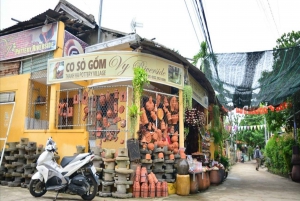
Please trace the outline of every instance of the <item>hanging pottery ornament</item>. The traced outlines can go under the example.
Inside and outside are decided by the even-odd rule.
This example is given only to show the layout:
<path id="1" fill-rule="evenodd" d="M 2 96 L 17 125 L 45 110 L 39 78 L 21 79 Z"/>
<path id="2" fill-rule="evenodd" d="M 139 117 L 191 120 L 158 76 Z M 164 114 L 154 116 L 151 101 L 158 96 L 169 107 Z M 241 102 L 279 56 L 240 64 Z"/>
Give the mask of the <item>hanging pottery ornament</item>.
<path id="1" fill-rule="evenodd" d="M 122 104 L 119 108 L 119 113 L 122 114 L 124 112 L 125 108 Z"/>

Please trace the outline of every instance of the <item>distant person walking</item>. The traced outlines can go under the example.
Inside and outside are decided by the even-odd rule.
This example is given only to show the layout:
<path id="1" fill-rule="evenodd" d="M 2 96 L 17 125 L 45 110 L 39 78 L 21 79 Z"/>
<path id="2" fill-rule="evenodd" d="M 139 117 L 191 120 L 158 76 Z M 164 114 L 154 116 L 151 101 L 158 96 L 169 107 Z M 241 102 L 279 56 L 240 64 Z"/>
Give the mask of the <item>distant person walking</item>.
<path id="1" fill-rule="evenodd" d="M 258 145 L 257 145 L 255 150 L 254 153 L 254 157 L 256 160 L 256 170 L 258 171 L 261 161 L 261 159 L 262 155 Z"/>

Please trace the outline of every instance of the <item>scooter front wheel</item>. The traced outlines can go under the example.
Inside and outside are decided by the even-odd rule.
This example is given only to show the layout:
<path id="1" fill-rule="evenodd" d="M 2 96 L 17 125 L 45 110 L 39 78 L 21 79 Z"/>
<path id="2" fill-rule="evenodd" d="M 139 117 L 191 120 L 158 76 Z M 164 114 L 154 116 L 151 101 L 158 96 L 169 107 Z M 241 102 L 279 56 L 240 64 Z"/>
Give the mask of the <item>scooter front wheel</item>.
<path id="1" fill-rule="evenodd" d="M 90 186 L 90 188 L 87 192 L 87 193 L 81 196 L 83 200 L 90 200 L 94 199 L 94 198 L 96 195 L 98 191 L 98 187 L 97 183 L 93 177 L 92 175 L 85 175 Z"/>
<path id="2" fill-rule="evenodd" d="M 33 179 L 35 180 L 31 180 L 29 186 L 29 191 L 32 196 L 36 197 L 40 197 L 44 195 L 47 191 L 45 185 L 46 184 L 42 181 L 38 179 Z"/>

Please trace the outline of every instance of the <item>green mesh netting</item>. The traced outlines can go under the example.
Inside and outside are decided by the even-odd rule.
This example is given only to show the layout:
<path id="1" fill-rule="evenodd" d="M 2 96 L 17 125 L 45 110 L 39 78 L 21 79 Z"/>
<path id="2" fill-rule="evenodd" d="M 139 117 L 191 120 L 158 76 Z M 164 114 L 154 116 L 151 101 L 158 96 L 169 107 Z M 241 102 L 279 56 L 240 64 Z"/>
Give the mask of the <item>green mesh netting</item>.
<path id="1" fill-rule="evenodd" d="M 214 66 L 211 59 L 203 62 L 204 66 L 204 72 L 216 92 L 219 102 L 228 109 L 239 108 L 243 108 L 244 106 L 253 107 L 257 107 L 262 102 L 266 102 L 269 104 L 276 105 L 286 100 L 286 98 L 290 96 L 300 89 L 300 45 L 298 47 L 283 49 L 267 51 L 244 53 L 229 53 L 215 54 L 218 63 Z"/>

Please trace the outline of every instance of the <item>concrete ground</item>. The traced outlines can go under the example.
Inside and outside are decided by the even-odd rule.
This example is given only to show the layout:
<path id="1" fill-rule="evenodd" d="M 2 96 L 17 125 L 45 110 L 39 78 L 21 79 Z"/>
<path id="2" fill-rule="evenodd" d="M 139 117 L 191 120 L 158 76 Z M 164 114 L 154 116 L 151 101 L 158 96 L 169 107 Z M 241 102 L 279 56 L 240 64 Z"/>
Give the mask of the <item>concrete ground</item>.
<path id="1" fill-rule="evenodd" d="M 188 200 L 215 201 L 296 201 L 296 200 L 300 201 L 300 183 L 296 183 L 287 178 L 282 177 L 269 173 L 266 168 L 260 168 L 258 172 L 255 169 L 255 160 L 248 162 L 235 164 L 230 171 L 226 180 L 221 184 L 217 186 L 210 186 L 208 190 L 187 196 L 170 195 L 169 197 L 151 199 L 149 198 L 131 198 L 126 200 L 152 200 L 161 201 L 165 200 L 176 201 Z M 36 198 L 32 197 L 27 189 L 15 187 L 0 186 L 0 201 L 33 201 L 31 200 L 39 201 L 47 201 L 52 200 L 56 195 L 52 192 L 47 192 L 42 198 Z M 59 194 L 57 201 L 83 200 L 79 196 L 64 194 Z M 94 201 L 102 201 L 125 200 L 123 199 L 105 198 L 96 196 Z"/>

